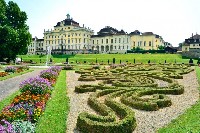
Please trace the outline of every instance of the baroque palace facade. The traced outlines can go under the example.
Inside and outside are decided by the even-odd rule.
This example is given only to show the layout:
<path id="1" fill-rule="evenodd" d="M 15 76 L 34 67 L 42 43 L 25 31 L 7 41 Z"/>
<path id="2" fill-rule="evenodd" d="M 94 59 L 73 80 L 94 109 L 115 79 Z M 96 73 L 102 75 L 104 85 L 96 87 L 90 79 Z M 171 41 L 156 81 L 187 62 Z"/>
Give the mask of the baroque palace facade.
<path id="1" fill-rule="evenodd" d="M 142 33 L 137 30 L 129 34 L 122 30 L 118 30 L 109 26 L 103 28 L 94 36 L 94 31 L 89 28 L 84 27 L 84 24 L 82 27 L 67 14 L 67 18 L 62 21 L 57 23 L 53 30 L 44 30 L 44 39 L 38 39 L 37 37 L 33 38 L 31 43 L 28 47 L 28 54 L 44 55 L 50 52 L 52 54 L 65 54 L 88 53 L 125 53 L 129 50 L 136 48 L 140 48 L 146 50 L 152 49 L 157 50 L 159 46 L 164 46 L 164 41 L 162 37 L 151 32 L 146 32 Z"/>

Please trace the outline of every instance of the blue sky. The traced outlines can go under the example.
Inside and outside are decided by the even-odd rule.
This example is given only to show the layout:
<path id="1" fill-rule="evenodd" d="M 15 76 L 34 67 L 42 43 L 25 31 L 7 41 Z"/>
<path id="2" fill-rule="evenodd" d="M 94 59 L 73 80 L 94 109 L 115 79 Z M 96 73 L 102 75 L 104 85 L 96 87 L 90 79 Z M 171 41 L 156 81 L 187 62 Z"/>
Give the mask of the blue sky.
<path id="1" fill-rule="evenodd" d="M 21 10 L 26 12 L 28 16 L 27 24 L 33 37 L 36 36 L 39 38 L 42 38 L 44 29 L 52 29 L 58 22 L 63 20 L 66 18 L 66 14 L 69 13 L 73 19 L 79 23 L 82 27 L 83 23 L 87 27 L 89 27 L 94 30 L 95 34 L 102 28 L 106 26 L 111 26 L 119 30 L 123 29 L 125 31 L 129 33 L 137 29 L 142 32 L 152 32 L 159 35 L 163 37 L 164 40 L 173 44 L 173 46 L 176 46 L 185 39 L 191 37 L 192 33 L 195 34 L 197 33 L 200 34 L 200 10 L 199 6 L 200 4 L 200 0 L 12 0 L 17 3 Z M 6 2 L 10 1 L 10 0 L 6 0 Z"/>

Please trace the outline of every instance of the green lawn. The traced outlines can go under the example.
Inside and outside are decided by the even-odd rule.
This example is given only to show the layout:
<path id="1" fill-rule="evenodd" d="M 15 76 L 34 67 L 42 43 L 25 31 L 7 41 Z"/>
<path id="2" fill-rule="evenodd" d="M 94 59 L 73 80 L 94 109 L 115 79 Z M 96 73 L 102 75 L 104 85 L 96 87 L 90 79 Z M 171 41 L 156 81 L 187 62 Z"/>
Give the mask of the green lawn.
<path id="1" fill-rule="evenodd" d="M 17 91 L 7 97 L 0 101 L 0 113 L 1 111 L 5 106 L 9 105 L 14 98 L 16 96 L 21 93 L 19 92 L 21 91 Z"/>
<path id="2" fill-rule="evenodd" d="M 51 57 L 54 63 L 61 63 L 66 62 L 66 58 L 70 58 L 69 59 L 70 64 L 71 62 L 76 63 L 76 61 L 79 62 L 84 63 L 82 62 L 86 61 L 90 63 L 92 62 L 95 63 L 97 58 L 98 63 L 104 61 L 102 62 L 106 63 L 109 61 L 111 64 L 114 57 L 116 59 L 116 63 L 122 62 L 126 62 L 127 61 L 133 63 L 135 58 L 135 62 L 138 63 L 147 63 L 149 59 L 152 63 L 164 63 L 166 59 L 167 64 L 168 63 L 174 63 L 175 61 L 178 63 L 188 63 L 189 61 L 189 59 L 181 58 L 183 57 L 179 54 L 77 54 L 75 55 L 51 55 Z M 40 59 L 43 65 L 45 61 L 46 63 L 46 56 L 36 55 L 20 55 L 17 57 L 22 57 L 23 61 L 29 61 L 31 60 L 35 62 L 40 63 Z M 196 63 L 196 61 L 193 62 Z"/>
<path id="3" fill-rule="evenodd" d="M 170 124 L 163 128 L 158 131 L 158 133 L 200 133 L 200 99 L 197 103 L 187 110 L 184 114 L 180 116 L 176 119 L 171 122 Z M 198 67 L 196 67 L 196 71 L 198 79 L 199 85 L 200 83 L 200 68 Z"/>
<path id="4" fill-rule="evenodd" d="M 67 116 L 69 109 L 69 100 L 67 96 L 66 83 L 66 71 L 62 70 L 60 74 L 57 81 L 56 85 L 52 93 L 51 98 L 48 102 L 46 106 L 44 114 L 42 115 L 37 124 L 36 129 L 36 133 L 62 133 L 66 132 L 66 126 Z"/>

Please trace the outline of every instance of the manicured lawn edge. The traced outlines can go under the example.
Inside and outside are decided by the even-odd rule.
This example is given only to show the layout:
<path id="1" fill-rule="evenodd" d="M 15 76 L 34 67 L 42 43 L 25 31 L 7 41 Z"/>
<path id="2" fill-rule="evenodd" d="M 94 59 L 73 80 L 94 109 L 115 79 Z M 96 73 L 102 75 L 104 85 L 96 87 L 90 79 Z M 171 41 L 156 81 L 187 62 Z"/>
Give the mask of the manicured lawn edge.
<path id="1" fill-rule="evenodd" d="M 14 73 L 14 74 L 3 77 L 0 78 L 0 81 L 4 80 L 15 77 L 21 75 L 26 74 L 26 73 L 34 71 L 35 70 L 32 69 L 18 73 Z"/>
<path id="2" fill-rule="evenodd" d="M 66 132 L 67 127 L 66 126 L 67 116 L 69 109 L 69 100 L 67 96 L 66 85 L 66 71 L 62 70 L 59 76 L 55 87 L 53 91 L 52 92 L 51 98 L 47 103 L 46 108 L 44 113 L 39 120 L 36 126 L 36 133 L 45 133 L 49 132 L 54 133 L 62 133 Z"/>
<path id="3" fill-rule="evenodd" d="M 193 133 L 198 133 L 200 130 L 200 101 L 200 99 L 197 103 L 190 108 L 183 114 L 176 119 L 171 121 L 173 122 L 170 123 L 170 124 L 165 127 L 158 130 L 158 133 L 164 133 L 179 132 L 184 133 L 188 132 Z M 200 69 L 199 67 L 195 67 L 196 72 L 199 84 L 200 84 Z M 200 91 L 200 88 L 199 89 Z"/>
<path id="4" fill-rule="evenodd" d="M 9 96 L 0 101 L 0 113 L 1 111 L 5 106 L 9 105 L 16 95 L 20 94 L 20 91 L 17 91 L 15 92 Z"/>

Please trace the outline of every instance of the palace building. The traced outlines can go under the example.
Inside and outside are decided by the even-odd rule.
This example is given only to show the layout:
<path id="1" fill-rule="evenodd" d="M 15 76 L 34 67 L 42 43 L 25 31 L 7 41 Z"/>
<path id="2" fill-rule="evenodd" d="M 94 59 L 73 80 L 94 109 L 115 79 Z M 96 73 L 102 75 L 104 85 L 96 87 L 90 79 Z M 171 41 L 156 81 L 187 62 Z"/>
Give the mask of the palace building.
<path id="1" fill-rule="evenodd" d="M 146 32 L 142 33 L 137 30 L 129 34 L 123 30 L 118 30 L 115 28 L 108 26 L 102 29 L 94 36 L 94 31 L 89 28 L 86 28 L 84 25 L 81 27 L 78 22 L 74 21 L 68 13 L 65 20 L 59 22 L 55 25 L 53 30 L 44 30 L 44 35 L 43 39 L 33 38 L 31 45 L 28 46 L 28 54 L 34 54 L 43 55 L 48 53 L 55 54 L 66 54 L 89 53 L 125 53 L 129 50 L 137 48 L 148 50 L 152 49 L 157 50 L 159 46 L 164 46 L 164 41 L 162 37 L 151 32 Z"/>
<path id="2" fill-rule="evenodd" d="M 158 50 L 159 46 L 164 46 L 164 41 L 162 37 L 158 35 L 154 34 L 152 33 L 154 32 L 146 32 L 142 33 L 137 30 L 134 30 L 136 31 L 130 33 L 131 43 L 131 45 L 132 49 L 139 48 L 145 50 Z"/>
<path id="3" fill-rule="evenodd" d="M 131 49 L 130 42 L 130 36 L 122 30 L 120 31 L 109 26 L 106 26 L 106 27 L 100 30 L 97 35 L 92 35 L 91 38 L 91 42 L 93 50 L 96 50 L 97 53 L 126 53 L 126 51 Z"/>

